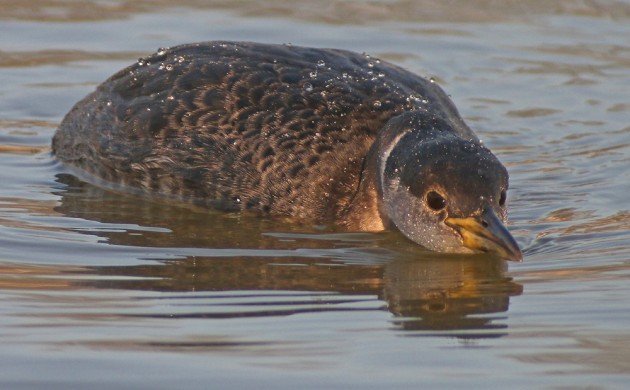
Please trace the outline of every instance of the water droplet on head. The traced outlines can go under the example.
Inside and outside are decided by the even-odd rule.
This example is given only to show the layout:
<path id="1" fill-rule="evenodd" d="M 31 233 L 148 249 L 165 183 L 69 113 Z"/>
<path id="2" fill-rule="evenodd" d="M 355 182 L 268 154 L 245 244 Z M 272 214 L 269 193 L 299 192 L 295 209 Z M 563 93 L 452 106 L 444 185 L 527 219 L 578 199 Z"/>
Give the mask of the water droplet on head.
<path id="1" fill-rule="evenodd" d="M 381 78 L 382 78 L 386 75 L 384 73 L 380 72 L 379 74 L 378 72 L 378 77 Z"/>
<path id="2" fill-rule="evenodd" d="M 380 108 L 382 104 L 381 101 L 377 100 L 375 102 L 374 100 L 373 106 L 376 108 Z"/>
<path id="3" fill-rule="evenodd" d="M 435 83 L 435 79 L 433 77 L 429 77 L 431 78 L 429 79 L 430 83 Z"/>
<path id="4" fill-rule="evenodd" d="M 178 56 L 177 58 L 177 62 L 181 63 L 184 62 L 185 58 L 182 56 Z"/>
<path id="5" fill-rule="evenodd" d="M 170 95 L 167 97 L 167 100 L 174 100 L 174 96 Z"/>
<path id="6" fill-rule="evenodd" d="M 159 56 L 161 56 L 165 55 L 168 49 L 169 48 L 165 48 L 161 47 L 163 48 L 158 48 L 157 53 L 155 53 Z"/>
<path id="7" fill-rule="evenodd" d="M 310 83 L 305 83 L 303 87 L 307 92 L 309 92 L 313 91 L 313 85 Z"/>
<path id="8" fill-rule="evenodd" d="M 369 68 L 373 68 L 374 67 L 374 63 L 372 62 L 368 62 L 367 65 Z"/>
<path id="9" fill-rule="evenodd" d="M 167 71 L 171 71 L 173 69 L 173 65 L 171 64 L 167 64 L 165 67 L 165 68 Z"/>
<path id="10" fill-rule="evenodd" d="M 137 64 L 140 66 L 144 66 L 145 64 L 145 60 L 143 58 L 139 58 Z"/>
<path id="11" fill-rule="evenodd" d="M 324 60 L 320 60 L 317 62 L 317 66 L 320 67 L 324 67 L 326 64 Z"/>
<path id="12" fill-rule="evenodd" d="M 311 71 L 309 74 L 310 77 L 312 78 L 316 78 L 318 74 L 317 71 Z"/>

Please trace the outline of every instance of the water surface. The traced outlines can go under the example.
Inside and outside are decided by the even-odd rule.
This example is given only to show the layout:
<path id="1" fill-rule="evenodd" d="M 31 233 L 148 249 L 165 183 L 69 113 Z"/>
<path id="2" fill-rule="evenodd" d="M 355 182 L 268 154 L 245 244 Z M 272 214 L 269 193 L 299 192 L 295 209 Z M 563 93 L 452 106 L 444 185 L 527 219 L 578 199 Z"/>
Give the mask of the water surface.
<path id="1" fill-rule="evenodd" d="M 630 85 L 630 4 L 622 1 L 457 1 L 453 2 L 357 1 L 329 2 L 325 7 L 310 1 L 226 2 L 179 1 L 177 9 L 162 1 L 40 1 L 0 3 L 0 351 L 0 388 L 122 387 L 127 388 L 275 388 L 518 387 L 624 388 L 630 379 Z M 511 171 L 510 228 L 526 254 L 523 264 L 507 263 L 482 257 L 455 257 L 425 252 L 397 234 L 340 233 L 325 227 L 299 225 L 157 203 L 97 188 L 74 177 L 50 157 L 49 144 L 55 128 L 72 105 L 112 73 L 160 47 L 213 39 L 248 40 L 341 48 L 370 53 L 437 80 L 451 96 L 468 122 Z"/>

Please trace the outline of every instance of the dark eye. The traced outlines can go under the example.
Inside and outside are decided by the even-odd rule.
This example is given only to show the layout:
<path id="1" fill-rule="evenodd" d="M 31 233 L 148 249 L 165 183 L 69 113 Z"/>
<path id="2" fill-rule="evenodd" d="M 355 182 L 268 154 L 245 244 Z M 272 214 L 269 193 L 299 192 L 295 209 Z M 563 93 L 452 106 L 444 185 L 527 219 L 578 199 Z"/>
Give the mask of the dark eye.
<path id="1" fill-rule="evenodd" d="M 506 192 L 507 191 L 503 190 L 500 195 L 499 201 L 499 205 L 502 206 L 504 206 L 506 202 Z"/>
<path id="2" fill-rule="evenodd" d="M 441 210 L 442 209 L 446 206 L 446 200 L 443 196 L 438 193 L 434 191 L 429 191 L 426 196 L 426 200 L 427 204 L 432 210 L 437 211 Z"/>

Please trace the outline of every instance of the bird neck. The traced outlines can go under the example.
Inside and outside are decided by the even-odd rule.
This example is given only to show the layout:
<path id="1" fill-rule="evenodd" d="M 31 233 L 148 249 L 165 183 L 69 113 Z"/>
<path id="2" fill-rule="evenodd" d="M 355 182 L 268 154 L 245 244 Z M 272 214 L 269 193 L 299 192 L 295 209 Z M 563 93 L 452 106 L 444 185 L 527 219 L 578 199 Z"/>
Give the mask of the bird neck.
<path id="1" fill-rule="evenodd" d="M 357 190 L 350 202 L 349 206 L 344 211 L 344 215 L 341 216 L 342 223 L 348 230 L 367 231 L 381 231 L 388 227 L 389 223 L 386 217 L 382 212 L 382 191 L 380 187 L 379 172 L 378 146 L 375 141 L 364 159 L 359 185 Z"/>
<path id="2" fill-rule="evenodd" d="M 399 143 L 428 144 L 446 137 L 462 138 L 468 132 L 457 127 L 450 121 L 439 115 L 423 111 L 409 111 L 393 117 L 380 129 L 365 158 L 358 188 L 340 217 L 346 227 L 353 230 L 372 231 L 379 231 L 394 226 L 387 214 L 383 194 L 388 191 L 383 188 L 387 161 L 394 150 Z"/>

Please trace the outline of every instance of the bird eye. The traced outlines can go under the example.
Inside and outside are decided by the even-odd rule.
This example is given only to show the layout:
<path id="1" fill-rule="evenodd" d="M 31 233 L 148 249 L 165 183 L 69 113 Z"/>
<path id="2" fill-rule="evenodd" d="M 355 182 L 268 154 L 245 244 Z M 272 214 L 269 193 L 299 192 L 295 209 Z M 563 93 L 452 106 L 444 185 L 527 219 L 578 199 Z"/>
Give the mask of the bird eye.
<path id="1" fill-rule="evenodd" d="M 434 211 L 438 211 L 442 209 L 446 206 L 446 200 L 443 196 L 438 193 L 434 191 L 429 191 L 426 196 L 426 202 L 429 207 Z"/>
<path id="2" fill-rule="evenodd" d="M 507 191 L 503 190 L 500 195 L 499 201 L 499 205 L 502 206 L 504 206 L 506 202 L 506 192 Z"/>

